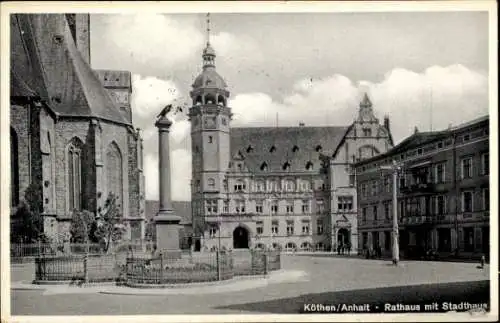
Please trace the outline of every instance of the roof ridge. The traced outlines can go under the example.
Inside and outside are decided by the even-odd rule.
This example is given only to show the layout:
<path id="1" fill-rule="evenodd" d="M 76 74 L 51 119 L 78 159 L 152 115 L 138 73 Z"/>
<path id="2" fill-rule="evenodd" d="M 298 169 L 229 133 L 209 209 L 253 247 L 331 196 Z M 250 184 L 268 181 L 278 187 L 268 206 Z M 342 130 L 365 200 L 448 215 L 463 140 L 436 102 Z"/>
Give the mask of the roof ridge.
<path id="1" fill-rule="evenodd" d="M 123 124 L 130 124 L 121 113 L 108 92 L 104 87 L 94 71 L 83 59 L 80 52 L 77 48 L 66 20 L 64 25 L 65 33 L 65 37 L 69 38 L 67 42 L 65 42 L 70 55 L 69 55 L 71 63 L 77 75 L 75 79 L 79 84 L 84 94 L 84 98 L 89 108 L 91 117 L 110 119 L 111 116 L 102 116 L 95 113 L 96 105 L 101 109 L 106 110 L 112 115 L 113 121 L 119 122 Z M 94 101 L 99 95 L 104 99 L 102 106 Z M 95 87 L 96 93 L 91 93 L 91 87 Z M 90 81 L 86 83 L 84 80 Z M 96 84 L 89 84 L 93 82 Z"/>

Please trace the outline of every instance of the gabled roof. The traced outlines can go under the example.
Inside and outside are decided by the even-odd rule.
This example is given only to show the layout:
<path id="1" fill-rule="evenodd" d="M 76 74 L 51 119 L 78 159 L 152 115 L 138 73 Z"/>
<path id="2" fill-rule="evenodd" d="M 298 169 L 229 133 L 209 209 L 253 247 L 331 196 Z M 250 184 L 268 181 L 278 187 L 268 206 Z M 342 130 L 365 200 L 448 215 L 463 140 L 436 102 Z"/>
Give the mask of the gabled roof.
<path id="1" fill-rule="evenodd" d="M 83 58 L 75 43 L 64 14 L 19 14 L 12 18 L 20 22 L 19 28 L 12 30 L 13 42 L 17 41 L 26 44 L 24 53 L 15 53 L 11 58 L 11 67 L 21 80 L 26 80 L 32 90 L 37 92 L 44 101 L 56 112 L 62 116 L 93 117 L 103 119 L 122 124 L 131 124 L 122 115 L 90 66 Z M 26 57 L 31 66 L 31 70 L 22 67 L 23 62 L 17 62 L 17 54 L 22 54 L 19 59 Z M 14 48 L 21 49 L 22 45 L 14 44 Z M 28 74 L 35 72 L 35 77 Z"/>
<path id="2" fill-rule="evenodd" d="M 172 201 L 172 207 L 176 215 L 181 217 L 180 224 L 192 224 L 192 218 L 191 201 Z M 148 222 L 156 216 L 159 210 L 159 201 L 155 200 L 145 200 L 145 212 L 146 222 Z"/>
<path id="3" fill-rule="evenodd" d="M 348 127 L 300 127 L 265 127 L 231 128 L 231 156 L 235 156 L 239 152 L 243 155 L 245 164 L 251 173 L 282 172 L 304 172 L 317 173 L 320 166 L 319 154 L 332 154 L 340 142 Z M 310 160 L 314 166 L 309 170 L 305 167 Z M 261 167 L 264 162 L 267 164 L 267 170 L 262 170 Z M 290 164 L 288 170 L 283 170 L 284 166 L 287 162 Z M 247 150 L 249 146 L 253 147 L 248 153 Z M 321 150 L 317 151 L 317 146 L 321 146 Z M 275 151 L 270 151 L 273 146 Z"/>
<path id="4" fill-rule="evenodd" d="M 434 141 L 438 140 L 442 140 L 451 136 L 455 133 L 467 127 L 489 120 L 489 116 L 484 116 L 461 124 L 453 128 L 438 131 L 426 132 L 416 132 L 405 139 L 391 149 L 384 153 L 368 159 L 363 160 L 357 163 L 357 165 L 362 165 L 367 164 L 371 162 L 391 156 L 396 155 L 400 153 L 416 147 L 420 146 L 425 143 Z"/>

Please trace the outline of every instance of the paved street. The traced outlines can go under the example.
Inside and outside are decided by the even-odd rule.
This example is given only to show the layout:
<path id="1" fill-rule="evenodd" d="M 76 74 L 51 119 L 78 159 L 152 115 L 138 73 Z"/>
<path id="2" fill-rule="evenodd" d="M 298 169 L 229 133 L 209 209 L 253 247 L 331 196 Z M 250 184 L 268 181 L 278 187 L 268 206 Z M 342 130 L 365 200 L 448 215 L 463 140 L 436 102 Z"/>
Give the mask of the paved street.
<path id="1" fill-rule="evenodd" d="M 144 314 L 220 314 L 299 313 L 304 303 L 354 303 L 396 301 L 418 301 L 425 299 L 436 301 L 486 301 L 489 294 L 486 282 L 481 282 L 489 279 L 489 266 L 481 270 L 473 263 L 433 262 L 422 262 L 414 261 L 402 262 L 399 268 L 392 267 L 388 261 L 307 256 L 291 256 L 283 256 L 283 272 L 303 273 L 295 279 L 287 279 L 273 283 L 263 284 L 258 281 L 248 283 L 240 290 L 234 290 L 214 287 L 201 289 L 196 293 L 184 293 L 175 295 L 171 292 L 164 295 L 113 295 L 87 291 L 82 293 L 49 293 L 42 290 L 12 290 L 12 315 L 121 315 Z M 25 266 L 14 266 L 11 282 L 28 281 L 30 275 Z M 455 282 L 463 282 L 458 284 L 449 284 Z"/>

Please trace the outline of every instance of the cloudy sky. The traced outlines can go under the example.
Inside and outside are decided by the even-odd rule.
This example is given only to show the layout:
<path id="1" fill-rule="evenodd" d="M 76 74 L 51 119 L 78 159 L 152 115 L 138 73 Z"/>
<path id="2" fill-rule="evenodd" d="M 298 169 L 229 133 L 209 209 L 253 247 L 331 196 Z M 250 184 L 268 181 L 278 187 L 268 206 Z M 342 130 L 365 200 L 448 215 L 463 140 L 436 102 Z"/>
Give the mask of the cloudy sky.
<path id="1" fill-rule="evenodd" d="M 391 13 L 211 13 L 212 29 L 211 42 L 217 53 L 216 64 L 218 72 L 226 79 L 232 96 L 229 103 L 234 113 L 233 126 L 274 126 L 278 112 L 280 125 L 297 125 L 300 121 L 310 125 L 348 125 L 354 120 L 361 93 L 368 92 L 372 99 L 376 115 L 381 119 L 386 115 L 390 115 L 392 135 L 397 143 L 411 134 L 416 126 L 422 131 L 443 129 L 488 113 L 488 14 L 484 12 L 397 12 Z M 133 73 L 133 104 L 135 125 L 143 130 L 145 149 L 146 194 L 148 199 L 158 199 L 158 161 L 157 132 L 153 125 L 156 114 L 168 103 L 188 104 L 191 84 L 201 70 L 201 53 L 206 41 L 206 14 L 129 14 L 125 15 L 93 14 L 91 18 L 91 59 L 93 68 L 129 70 Z M 188 121 L 179 115 L 173 127 L 171 142 L 172 152 L 173 200 L 190 200 L 191 152 Z"/>

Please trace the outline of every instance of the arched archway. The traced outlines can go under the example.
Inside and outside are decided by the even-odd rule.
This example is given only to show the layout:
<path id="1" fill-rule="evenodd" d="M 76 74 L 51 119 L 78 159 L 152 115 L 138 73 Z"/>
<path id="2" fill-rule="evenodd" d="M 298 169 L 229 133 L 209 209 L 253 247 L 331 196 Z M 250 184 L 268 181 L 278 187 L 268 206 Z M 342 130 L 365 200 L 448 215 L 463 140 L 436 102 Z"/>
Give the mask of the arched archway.
<path id="1" fill-rule="evenodd" d="M 344 228 L 340 228 L 338 231 L 337 236 L 337 244 L 340 246 L 345 246 L 350 243 L 350 233 L 348 229 Z"/>
<path id="2" fill-rule="evenodd" d="M 238 226 L 233 232 L 233 247 L 234 249 L 238 249 L 249 248 L 249 233 L 247 229 L 242 226 Z"/>

